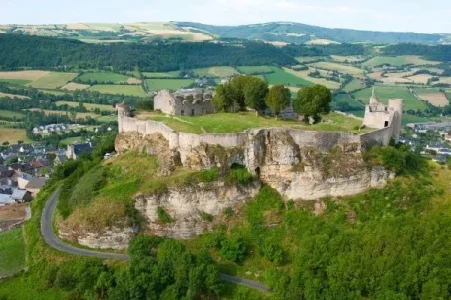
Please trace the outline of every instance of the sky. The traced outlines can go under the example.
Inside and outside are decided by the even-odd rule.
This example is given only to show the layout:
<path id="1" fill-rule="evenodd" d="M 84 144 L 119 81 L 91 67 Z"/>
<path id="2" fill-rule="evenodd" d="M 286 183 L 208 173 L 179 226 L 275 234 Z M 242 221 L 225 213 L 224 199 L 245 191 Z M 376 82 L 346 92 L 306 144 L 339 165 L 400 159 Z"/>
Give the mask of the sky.
<path id="1" fill-rule="evenodd" d="M 55 24 L 78 23 L 119 23 L 142 22 L 188 21 L 216 25 L 238 25 L 280 21 L 295 22 L 333 28 L 346 28 L 364 30 L 410 32 L 441 33 L 451 33 L 451 0 L 320 0 L 183 0 L 78 0 L 74 1 L 48 0 L 0 0 L 0 24 Z"/>

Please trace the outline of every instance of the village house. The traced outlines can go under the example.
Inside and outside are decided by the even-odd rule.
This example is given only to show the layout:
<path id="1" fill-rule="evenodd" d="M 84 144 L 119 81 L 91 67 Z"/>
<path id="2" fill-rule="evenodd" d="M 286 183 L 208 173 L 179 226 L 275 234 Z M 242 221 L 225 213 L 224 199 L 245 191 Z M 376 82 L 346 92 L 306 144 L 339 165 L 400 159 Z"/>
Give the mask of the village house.
<path id="1" fill-rule="evenodd" d="M 71 144 L 67 146 L 66 156 L 69 160 L 70 159 L 76 160 L 82 153 L 86 153 L 92 151 L 93 147 L 93 145 L 90 141 L 89 143 L 75 144 Z"/>

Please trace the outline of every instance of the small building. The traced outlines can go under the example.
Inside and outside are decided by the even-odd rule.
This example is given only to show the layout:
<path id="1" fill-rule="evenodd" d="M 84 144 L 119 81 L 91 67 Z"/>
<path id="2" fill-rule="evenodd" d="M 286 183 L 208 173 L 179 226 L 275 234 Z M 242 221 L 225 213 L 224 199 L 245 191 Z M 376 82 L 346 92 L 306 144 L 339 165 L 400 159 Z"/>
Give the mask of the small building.
<path id="1" fill-rule="evenodd" d="M 30 202 L 32 199 L 32 194 L 28 191 L 27 190 L 15 189 L 12 194 L 11 197 L 11 198 L 17 202 Z"/>
<path id="2" fill-rule="evenodd" d="M 42 189 L 48 179 L 40 177 L 39 178 L 35 177 L 36 178 L 32 178 L 25 187 L 26 190 L 31 193 L 31 194 L 34 198 L 38 192 Z"/>
<path id="3" fill-rule="evenodd" d="M 174 93 L 171 93 L 167 90 L 160 91 L 154 98 L 154 110 L 159 110 L 165 114 L 187 116 L 199 116 L 214 113 L 214 107 L 212 103 L 212 92 L 203 92 L 202 90 L 194 89 L 189 89 L 187 90 L 180 90 Z"/>
<path id="4" fill-rule="evenodd" d="M 11 195 L 4 194 L 0 194 L 0 206 L 8 205 L 13 204 L 15 204 L 16 203 L 14 199 L 11 198 Z"/>
<path id="5" fill-rule="evenodd" d="M 93 150 L 93 144 L 91 143 L 83 143 L 81 144 L 71 144 L 67 146 L 66 157 L 69 159 L 71 159 L 75 160 L 83 153 L 87 153 Z"/>

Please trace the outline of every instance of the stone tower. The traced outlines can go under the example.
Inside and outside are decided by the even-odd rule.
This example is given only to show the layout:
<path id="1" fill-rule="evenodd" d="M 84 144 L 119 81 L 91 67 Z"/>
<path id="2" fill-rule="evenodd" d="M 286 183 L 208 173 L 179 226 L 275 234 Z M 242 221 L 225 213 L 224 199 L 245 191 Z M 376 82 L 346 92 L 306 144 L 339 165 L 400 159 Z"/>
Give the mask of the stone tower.
<path id="1" fill-rule="evenodd" d="M 122 118 L 125 117 L 130 117 L 131 115 L 130 111 L 130 107 L 128 104 L 122 103 L 120 103 L 116 105 L 118 116 L 118 132 L 122 132 L 123 130 L 123 125 Z"/>
<path id="2" fill-rule="evenodd" d="M 366 105 L 364 118 L 363 125 L 373 128 L 379 129 L 383 129 L 387 128 L 386 135 L 390 134 L 390 138 L 394 139 L 395 143 L 399 143 L 399 138 L 402 126 L 403 100 L 401 99 L 390 99 L 387 106 L 380 102 L 378 98 L 375 94 L 374 88 L 368 105 Z"/>

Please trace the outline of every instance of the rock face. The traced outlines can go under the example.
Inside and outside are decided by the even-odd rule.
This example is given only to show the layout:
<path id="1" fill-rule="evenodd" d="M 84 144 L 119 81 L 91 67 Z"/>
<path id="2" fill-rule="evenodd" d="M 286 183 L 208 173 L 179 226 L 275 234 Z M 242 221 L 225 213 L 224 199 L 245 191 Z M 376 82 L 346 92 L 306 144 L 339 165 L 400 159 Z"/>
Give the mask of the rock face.
<path id="1" fill-rule="evenodd" d="M 101 249 L 112 249 L 119 250 L 127 248 L 129 242 L 138 232 L 137 228 L 132 228 L 128 227 L 124 228 L 120 228 L 116 227 L 108 228 L 100 232 L 79 232 L 71 231 L 67 230 L 60 226 L 58 233 L 60 237 L 90 248 Z"/>
<path id="2" fill-rule="evenodd" d="M 226 208 L 237 208 L 256 196 L 260 188 L 260 184 L 256 182 L 250 185 L 243 186 L 239 185 L 227 185 L 222 182 L 216 182 L 207 184 L 200 184 L 195 186 L 172 189 L 165 193 L 150 195 L 138 195 L 135 200 L 135 208 L 144 216 L 148 230 L 157 235 L 178 238 L 188 238 L 212 229 L 218 216 L 222 215 Z M 167 224 L 163 224 L 159 217 L 158 210 L 163 210 L 173 221 Z"/>

